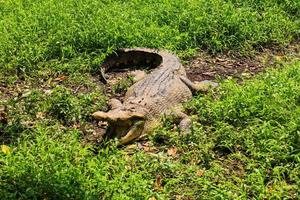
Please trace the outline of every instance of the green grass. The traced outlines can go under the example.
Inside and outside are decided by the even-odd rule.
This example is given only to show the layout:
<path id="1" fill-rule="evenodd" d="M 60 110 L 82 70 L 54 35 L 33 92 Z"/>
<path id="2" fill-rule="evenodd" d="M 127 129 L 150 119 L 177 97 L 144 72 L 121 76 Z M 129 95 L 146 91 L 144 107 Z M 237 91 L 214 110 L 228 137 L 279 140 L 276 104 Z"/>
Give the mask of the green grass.
<path id="1" fill-rule="evenodd" d="M 300 172 L 300 86 L 300 63 L 296 62 L 279 70 L 270 70 L 252 80 L 245 81 L 241 86 L 231 80 L 223 82 L 220 88 L 206 95 L 199 95 L 186 105 L 187 110 L 194 118 L 193 133 L 184 137 L 179 135 L 170 119 L 164 119 L 164 126 L 157 128 L 150 140 L 159 151 L 154 155 L 135 148 L 133 155 L 128 155 L 128 150 L 117 149 L 112 141 L 105 147 L 97 148 L 98 153 L 94 153 L 92 146 L 82 147 L 82 131 L 71 125 L 77 123 L 72 119 L 78 119 L 78 113 L 88 114 L 91 110 L 104 109 L 103 104 L 96 106 L 92 103 L 85 103 L 90 94 L 70 96 L 70 90 L 64 86 L 56 87 L 50 95 L 36 91 L 21 99 L 10 100 L 7 104 L 16 109 L 9 112 L 8 119 L 14 120 L 6 126 L 2 138 L 11 137 L 10 141 L 4 143 L 10 146 L 11 154 L 0 154 L 0 191 L 1 199 L 65 199 L 147 199 L 154 196 L 158 199 L 180 198 L 196 198 L 202 196 L 208 199 L 279 199 L 284 198 L 295 199 L 299 196 Z M 46 113 L 45 118 L 36 119 L 36 113 L 42 111 L 30 108 L 39 102 L 46 105 L 37 106 Z M 177 147 L 177 156 L 171 156 L 166 153 L 170 147 Z M 89 123 L 89 119 L 82 117 L 80 123 Z M 162 181 L 160 185 L 155 184 L 158 175 Z M 35 121 L 33 125 L 24 124 L 24 121 Z M 62 120 L 71 123 L 67 126 L 62 126 Z"/>
<path id="2" fill-rule="evenodd" d="M 133 77 L 131 76 L 127 76 L 129 77 L 125 77 L 119 80 L 114 84 L 112 86 L 112 92 L 113 94 L 122 93 L 126 93 L 126 92 L 129 86 L 130 87 L 134 82 Z"/>
<path id="3" fill-rule="evenodd" d="M 9 146 L 10 152 L 0 150 L 0 199 L 154 199 L 278 199 L 297 199 L 300 195 L 300 70 L 300 62 L 280 63 L 280 67 L 239 84 L 234 80 L 223 81 L 220 87 L 204 95 L 200 94 L 185 105 L 186 111 L 194 120 L 192 135 L 181 136 L 171 118 L 162 119 L 162 123 L 148 139 L 150 147 L 142 149 L 137 146 L 125 149 L 117 148 L 114 140 L 106 141 L 101 146 L 85 145 L 85 137 L 98 130 L 96 122 L 91 119 L 91 113 L 98 110 L 107 110 L 105 90 L 91 74 L 96 73 L 106 54 L 118 48 L 142 46 L 153 48 L 164 48 L 178 53 L 182 58 L 191 55 L 200 50 L 216 53 L 231 51 L 247 55 L 253 51 L 269 46 L 283 47 L 300 37 L 300 2 L 290 0 L 159 0 L 97 1 L 65 0 L 61 1 L 45 0 L 0 0 L 0 107 L 5 104 L 8 123 L 0 118 L 0 144 Z M 116 94 L 126 89 L 133 81 L 129 78 L 118 82 L 112 89 Z"/>
<path id="4" fill-rule="evenodd" d="M 229 51 L 234 51 L 245 54 L 250 54 L 251 50 L 271 45 L 285 45 L 299 37 L 300 23 L 300 5 L 298 1 L 287 0 L 283 1 L 275 0 L 266 0 L 262 1 L 250 0 L 245 1 L 233 0 L 229 1 L 221 0 L 178 0 L 174 1 L 164 0 L 150 0 L 142 1 L 138 0 L 118 1 L 105 0 L 101 1 L 90 0 L 86 1 L 63 0 L 59 2 L 51 0 L 36 1 L 32 0 L 1 0 L 0 5 L 0 33 L 1 37 L 0 50 L 0 68 L 7 73 L 34 74 L 34 70 L 49 68 L 55 71 L 71 72 L 78 71 L 87 71 L 98 68 L 106 54 L 120 47 L 132 47 L 141 46 L 155 48 L 165 48 L 176 52 L 183 56 L 192 54 L 198 49 L 203 49 L 213 53 Z"/>

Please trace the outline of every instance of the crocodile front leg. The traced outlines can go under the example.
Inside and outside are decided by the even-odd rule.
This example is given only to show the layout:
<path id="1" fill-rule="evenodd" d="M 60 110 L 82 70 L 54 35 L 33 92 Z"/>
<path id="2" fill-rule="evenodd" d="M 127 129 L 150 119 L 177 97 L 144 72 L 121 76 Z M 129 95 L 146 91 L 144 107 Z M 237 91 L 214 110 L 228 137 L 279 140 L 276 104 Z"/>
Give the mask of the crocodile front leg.
<path id="1" fill-rule="evenodd" d="M 109 104 L 109 105 L 113 111 L 114 108 L 115 109 L 116 109 L 122 106 L 122 104 L 120 100 L 114 98 L 110 99 Z"/>
<path id="2" fill-rule="evenodd" d="M 179 125 L 180 131 L 182 135 L 187 135 L 191 133 L 192 125 L 192 121 L 190 117 L 186 114 L 178 110 L 173 114 L 179 119 L 179 122 L 180 120 Z"/>
<path id="3" fill-rule="evenodd" d="M 179 124 L 180 131 L 182 134 L 183 135 L 187 135 L 191 133 L 192 131 L 192 119 L 191 121 L 190 117 L 183 113 L 185 115 L 181 120 Z"/>
<path id="4" fill-rule="evenodd" d="M 190 117 L 181 110 L 183 110 L 182 106 L 180 106 L 173 108 L 173 109 L 166 113 L 166 115 L 170 115 L 171 116 L 175 119 L 175 123 L 177 123 L 179 127 L 180 131 L 182 135 L 187 135 L 191 133 L 192 125 L 192 121 Z"/>

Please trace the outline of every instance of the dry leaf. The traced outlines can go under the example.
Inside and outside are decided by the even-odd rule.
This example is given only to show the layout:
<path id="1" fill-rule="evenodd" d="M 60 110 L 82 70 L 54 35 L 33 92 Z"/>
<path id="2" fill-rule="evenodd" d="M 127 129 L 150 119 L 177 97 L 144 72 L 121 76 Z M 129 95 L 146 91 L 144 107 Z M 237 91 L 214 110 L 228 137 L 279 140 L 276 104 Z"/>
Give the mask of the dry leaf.
<path id="1" fill-rule="evenodd" d="M 43 90 L 46 95 L 50 95 L 52 92 L 52 90 L 48 89 L 44 89 L 46 90 Z"/>
<path id="2" fill-rule="evenodd" d="M 43 112 L 37 112 L 36 114 L 36 118 L 40 119 L 44 119 L 45 117 L 45 113 Z"/>
<path id="3" fill-rule="evenodd" d="M 283 58 L 283 56 L 278 55 L 276 56 L 275 57 L 276 62 L 277 61 L 281 61 Z"/>
<path id="4" fill-rule="evenodd" d="M 156 180 L 154 184 L 154 188 L 155 190 L 159 190 L 159 191 L 163 190 L 162 181 L 162 177 L 159 175 L 157 175 L 156 178 Z"/>
<path id="5" fill-rule="evenodd" d="M 178 200 L 184 199 L 184 195 L 175 195 L 175 199 Z"/>
<path id="6" fill-rule="evenodd" d="M 143 147 L 143 150 L 148 153 L 156 153 L 157 152 L 157 148 L 153 147 L 149 147 L 145 146 L 147 147 Z"/>
<path id="7" fill-rule="evenodd" d="M 251 78 L 251 74 L 246 72 L 245 72 L 241 74 L 243 77 L 247 78 Z"/>
<path id="8" fill-rule="evenodd" d="M 155 153 L 157 152 L 157 148 L 153 146 L 150 146 L 152 145 L 148 142 L 144 142 L 146 143 L 138 143 L 138 148 L 142 150 L 147 153 Z"/>
<path id="9" fill-rule="evenodd" d="M 204 170 L 199 170 L 196 172 L 196 176 L 200 177 L 203 176 L 204 172 Z"/>
<path id="10" fill-rule="evenodd" d="M 215 72 L 205 72 L 201 74 L 209 76 L 213 76 L 217 73 Z"/>
<path id="11" fill-rule="evenodd" d="M 137 145 L 135 144 L 132 144 L 128 145 L 125 147 L 126 151 L 135 151 L 137 149 Z"/>
<path id="12" fill-rule="evenodd" d="M 172 147 L 167 150 L 167 155 L 174 157 L 176 156 L 177 152 L 177 148 L 176 147 Z"/>
<path id="13" fill-rule="evenodd" d="M 158 200 L 154 197 L 151 197 L 147 200 Z"/>
<path id="14" fill-rule="evenodd" d="M 7 116 L 5 112 L 1 112 L 0 110 L 0 123 L 1 123 L 5 125 L 8 123 Z"/>
<path id="15" fill-rule="evenodd" d="M 10 148 L 6 145 L 1 145 L 1 151 L 5 154 L 7 155 L 10 154 Z"/>
<path id="16" fill-rule="evenodd" d="M 62 75 L 58 76 L 58 77 L 53 80 L 56 81 L 60 82 L 66 80 L 68 77 L 64 75 Z"/>
<path id="17" fill-rule="evenodd" d="M 6 110 L 5 106 L 1 105 L 0 106 L 0 112 L 4 112 Z"/>
<path id="18" fill-rule="evenodd" d="M 31 95 L 32 91 L 28 90 L 25 90 L 24 93 L 23 92 L 21 97 L 24 98 L 25 98 Z"/>
<path id="19" fill-rule="evenodd" d="M 31 126 L 35 125 L 35 121 L 21 121 L 21 124 L 25 126 Z"/>
<path id="20" fill-rule="evenodd" d="M 222 58 L 218 57 L 217 56 L 216 61 L 223 62 L 227 61 L 226 60 Z"/>

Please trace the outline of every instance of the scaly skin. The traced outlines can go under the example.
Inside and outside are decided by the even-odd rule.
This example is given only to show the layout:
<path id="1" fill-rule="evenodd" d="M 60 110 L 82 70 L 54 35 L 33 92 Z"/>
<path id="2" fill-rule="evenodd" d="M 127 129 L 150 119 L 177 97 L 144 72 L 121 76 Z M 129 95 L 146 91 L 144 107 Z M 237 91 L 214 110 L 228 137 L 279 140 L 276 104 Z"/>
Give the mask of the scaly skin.
<path id="1" fill-rule="evenodd" d="M 204 87 L 202 83 L 196 85 L 186 78 L 186 73 L 177 56 L 174 55 L 165 51 L 158 51 L 150 49 L 124 49 L 123 57 L 120 59 L 124 63 L 131 62 L 126 57 L 126 52 L 132 53 L 133 51 L 138 52 L 142 55 L 140 52 L 147 54 L 148 53 L 159 56 L 156 60 L 161 59 L 161 63 L 155 70 L 133 85 L 129 88 L 125 96 L 123 104 L 114 99 L 113 98 L 112 105 L 113 109 L 106 113 L 101 111 L 96 112 L 93 114 L 94 118 L 110 122 L 109 124 L 108 134 L 113 135 L 119 138 L 120 145 L 126 144 L 138 138 L 142 135 L 147 134 L 151 131 L 157 122 L 161 114 L 171 113 L 176 116 L 181 120 L 180 125 L 181 129 L 188 134 L 191 125 L 191 121 L 188 116 L 177 109 L 181 104 L 192 98 L 192 90 L 198 90 Z M 209 82 L 205 82 L 205 84 L 210 84 Z M 173 109 L 170 113 L 169 111 Z"/>

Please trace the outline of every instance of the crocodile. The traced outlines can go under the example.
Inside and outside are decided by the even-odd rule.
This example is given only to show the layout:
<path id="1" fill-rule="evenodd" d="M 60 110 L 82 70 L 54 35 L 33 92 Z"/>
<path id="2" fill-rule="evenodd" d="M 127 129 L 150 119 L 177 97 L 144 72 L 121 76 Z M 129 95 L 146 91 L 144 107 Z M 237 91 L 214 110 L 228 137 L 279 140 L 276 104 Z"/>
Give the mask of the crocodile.
<path id="1" fill-rule="evenodd" d="M 214 87 L 218 84 L 210 81 L 205 81 L 194 83 L 187 78 L 185 70 L 178 57 L 168 51 L 162 50 L 143 48 L 136 48 L 132 49 L 119 49 L 116 54 L 108 56 L 102 67 L 102 76 L 105 81 L 104 73 L 110 68 L 115 67 L 134 65 L 147 65 L 153 67 L 157 66 L 152 72 L 141 78 L 128 89 L 122 102 L 116 99 L 110 99 L 111 108 L 108 112 L 98 111 L 92 114 L 94 118 L 108 123 L 107 134 L 113 137 L 117 137 L 120 145 L 125 145 L 141 137 L 150 133 L 157 124 L 162 114 L 174 116 L 179 123 L 180 131 L 185 134 L 190 133 L 192 121 L 189 116 L 181 111 L 181 105 L 192 98 L 193 92 L 200 91 L 205 91 L 210 87 Z"/>

